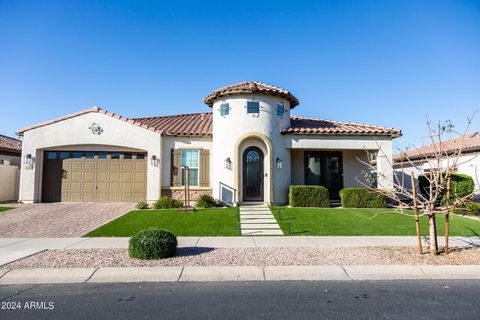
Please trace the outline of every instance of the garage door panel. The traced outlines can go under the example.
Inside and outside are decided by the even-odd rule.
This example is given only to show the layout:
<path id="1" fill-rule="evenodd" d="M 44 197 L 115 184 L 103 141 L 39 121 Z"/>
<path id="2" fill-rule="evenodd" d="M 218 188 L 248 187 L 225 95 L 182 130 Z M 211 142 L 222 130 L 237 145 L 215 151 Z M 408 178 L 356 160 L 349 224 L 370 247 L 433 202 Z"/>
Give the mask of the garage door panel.
<path id="1" fill-rule="evenodd" d="M 124 172 L 122 176 L 122 182 L 125 182 L 130 183 L 134 181 L 134 173 L 132 173 Z"/>
<path id="2" fill-rule="evenodd" d="M 108 191 L 112 193 L 117 193 L 121 192 L 121 184 L 116 182 L 110 182 L 109 185 Z"/>
<path id="3" fill-rule="evenodd" d="M 93 192 L 84 192 L 83 195 L 83 199 L 80 201 L 90 202 L 94 202 L 95 200 L 95 193 Z"/>
<path id="4" fill-rule="evenodd" d="M 134 171 L 135 167 L 133 161 L 134 160 L 128 160 L 130 161 L 125 160 L 123 163 L 122 170 L 125 171 Z"/>
<path id="5" fill-rule="evenodd" d="M 121 201 L 124 202 L 133 202 L 134 200 L 134 198 L 132 194 L 130 193 L 122 193 L 121 197 Z"/>
<path id="6" fill-rule="evenodd" d="M 42 194 L 42 201 L 63 201 L 67 202 L 88 201 L 110 202 L 123 201 L 130 202 L 144 200 L 146 192 L 146 179 L 147 163 L 146 159 L 123 159 L 123 157 L 112 159 L 108 158 L 104 159 L 93 158 L 76 158 L 60 159 L 57 151 L 56 159 L 45 158 L 43 171 Z M 78 152 L 70 152 L 66 155 L 78 154 Z"/>
<path id="7" fill-rule="evenodd" d="M 133 191 L 136 193 L 143 193 L 146 188 L 146 184 L 142 183 L 136 183 L 135 182 Z"/>
<path id="8" fill-rule="evenodd" d="M 135 182 L 146 182 L 146 175 L 147 174 L 138 172 L 136 173 L 135 174 Z"/>
<path id="9" fill-rule="evenodd" d="M 112 160 L 109 164 L 109 170 L 114 171 L 121 171 L 122 167 L 121 166 L 120 160 Z"/>
<path id="10" fill-rule="evenodd" d="M 98 160 L 97 166 L 97 170 L 100 172 L 104 171 L 104 172 L 109 170 L 109 162 L 108 164 L 107 160 Z"/>
<path id="11" fill-rule="evenodd" d="M 84 180 L 96 181 L 97 179 L 96 180 L 97 176 L 97 173 L 94 171 L 87 171 L 85 172 L 84 173 Z"/>
<path id="12" fill-rule="evenodd" d="M 120 182 L 121 180 L 121 173 L 119 172 L 110 172 L 109 175 L 109 181 L 114 182 Z"/>
<path id="13" fill-rule="evenodd" d="M 94 160 L 88 160 L 88 158 L 84 164 L 84 168 L 82 168 L 86 171 L 96 171 L 96 162 L 92 161 Z"/>

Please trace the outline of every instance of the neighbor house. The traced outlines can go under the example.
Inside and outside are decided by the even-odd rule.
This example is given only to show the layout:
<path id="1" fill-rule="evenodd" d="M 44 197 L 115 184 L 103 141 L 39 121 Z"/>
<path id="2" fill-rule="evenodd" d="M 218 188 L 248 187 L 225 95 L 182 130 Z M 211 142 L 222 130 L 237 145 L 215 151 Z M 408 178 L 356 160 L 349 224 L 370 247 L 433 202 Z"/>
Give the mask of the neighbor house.
<path id="1" fill-rule="evenodd" d="M 23 137 L 22 166 L 20 197 L 21 202 L 76 201 L 154 201 L 162 195 L 184 198 L 185 186 L 184 169 L 188 166 L 191 199 L 208 193 L 227 204 L 251 201 L 280 204 L 287 203 L 289 185 L 321 185 L 328 188 L 332 199 L 337 199 L 339 190 L 345 187 L 362 187 L 363 173 L 369 169 L 359 160 L 369 161 L 368 153 L 375 153 L 377 161 L 377 168 L 385 178 L 378 180 L 378 188 L 391 188 L 393 179 L 392 158 L 392 139 L 401 136 L 400 130 L 377 126 L 301 117 L 291 115 L 293 109 L 298 108 L 299 100 L 289 91 L 259 82 L 245 82 L 216 89 L 203 100 L 211 112 L 135 118 L 127 118 L 96 107 L 22 129 L 17 133 Z"/>
<path id="2" fill-rule="evenodd" d="M 452 169 L 459 173 L 471 176 L 475 184 L 475 190 L 480 190 L 480 132 L 475 132 L 442 141 L 443 157 L 440 166 L 444 169 L 448 166 L 452 166 L 455 155 L 461 153 L 456 164 Z M 428 174 L 431 169 L 437 170 L 439 166 L 435 163 L 435 154 L 439 152 L 439 144 L 435 143 L 398 153 L 393 156 L 396 183 L 403 183 L 407 188 L 411 188 L 410 176 L 413 172 L 415 180 L 419 175 Z"/>
<path id="3" fill-rule="evenodd" d="M 2 135 L 0 135 L 0 202 L 5 202 L 18 200 L 21 155 L 22 143 L 20 140 Z"/>

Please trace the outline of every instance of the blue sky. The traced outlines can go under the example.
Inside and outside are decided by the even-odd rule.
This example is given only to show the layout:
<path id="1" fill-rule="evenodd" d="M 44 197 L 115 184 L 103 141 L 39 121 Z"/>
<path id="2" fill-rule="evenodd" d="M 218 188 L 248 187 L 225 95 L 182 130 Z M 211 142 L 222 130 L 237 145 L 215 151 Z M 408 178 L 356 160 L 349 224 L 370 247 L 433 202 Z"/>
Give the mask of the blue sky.
<path id="1" fill-rule="evenodd" d="M 0 134 L 12 135 L 22 127 L 97 105 L 128 117 L 209 111 L 202 101 L 209 92 L 224 85 L 250 80 L 261 81 L 291 90 L 302 101 L 293 114 L 329 119 L 375 124 L 402 129 L 404 136 L 396 141 L 399 147 L 422 144 L 420 138 L 426 136 L 425 115 L 436 121 L 451 120 L 459 131 L 463 128 L 467 117 L 480 107 L 480 1 L 217 1 L 8 1 L 0 0 Z M 473 125 L 472 130 L 480 130 L 480 114 Z"/>

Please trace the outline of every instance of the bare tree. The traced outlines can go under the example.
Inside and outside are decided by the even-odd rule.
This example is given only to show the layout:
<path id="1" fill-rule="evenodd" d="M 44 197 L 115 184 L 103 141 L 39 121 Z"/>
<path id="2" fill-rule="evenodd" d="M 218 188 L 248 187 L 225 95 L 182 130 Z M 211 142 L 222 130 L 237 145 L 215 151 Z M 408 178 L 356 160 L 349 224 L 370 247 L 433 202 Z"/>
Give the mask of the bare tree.
<path id="1" fill-rule="evenodd" d="M 445 252 L 448 253 L 448 231 L 449 215 L 456 209 L 471 201 L 476 195 L 480 194 L 480 190 L 474 188 L 473 192 L 459 197 L 455 190 L 451 190 L 452 185 L 451 180 L 452 174 L 456 172 L 459 165 L 472 161 L 474 157 L 467 159 L 463 156 L 464 144 L 475 113 L 468 120 L 467 126 L 464 132 L 457 137 L 454 147 L 450 141 L 447 145 L 444 140 L 445 135 L 453 132 L 453 125 L 449 122 L 433 125 L 427 116 L 428 137 L 431 143 L 430 147 L 418 149 L 421 160 L 418 159 L 418 154 L 413 161 L 407 152 L 401 152 L 401 158 L 395 163 L 389 161 L 389 166 L 399 174 L 394 174 L 392 189 L 374 189 L 388 198 L 394 205 L 396 210 L 404 214 L 409 214 L 405 210 L 413 210 L 417 217 L 417 235 L 419 239 L 419 252 L 421 252 L 421 246 L 418 222 L 418 215 L 428 216 L 430 250 L 431 254 L 438 254 L 438 246 L 436 224 L 436 215 L 446 214 L 445 221 L 446 241 Z M 369 168 L 370 172 L 376 172 L 377 178 L 388 178 L 385 173 L 377 171 L 375 162 L 358 159 Z M 418 176 L 424 176 L 429 185 L 427 192 L 417 192 L 420 190 L 419 183 L 413 179 L 414 173 Z M 378 145 L 380 152 L 382 152 L 380 143 Z M 474 177 L 478 184 L 478 176 Z"/>

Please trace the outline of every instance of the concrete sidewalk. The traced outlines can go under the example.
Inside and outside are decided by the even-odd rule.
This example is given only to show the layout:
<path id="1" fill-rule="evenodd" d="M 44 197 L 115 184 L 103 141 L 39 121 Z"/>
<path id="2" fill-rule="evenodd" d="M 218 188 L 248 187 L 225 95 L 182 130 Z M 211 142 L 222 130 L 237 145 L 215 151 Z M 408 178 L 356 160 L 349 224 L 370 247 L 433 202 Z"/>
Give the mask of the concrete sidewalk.
<path id="1" fill-rule="evenodd" d="M 373 247 L 388 246 L 415 247 L 417 243 L 416 237 L 392 236 L 302 236 L 295 237 L 278 236 L 244 236 L 240 237 L 178 237 L 178 247 L 234 248 L 271 247 L 315 247 L 324 248 L 347 247 Z M 128 238 L 121 238 L 108 237 L 104 238 L 0 238 L 0 266 L 42 251 L 52 249 L 79 249 L 102 248 L 128 248 Z M 450 246 L 467 248 L 480 247 L 480 237 L 450 237 Z M 444 237 L 439 237 L 440 246 L 444 243 Z M 423 243 L 427 245 L 428 238 L 424 238 Z"/>
<path id="2" fill-rule="evenodd" d="M 274 281 L 297 280 L 353 281 L 366 280 L 396 280 L 417 279 L 421 280 L 436 279 L 480 279 L 479 265 L 464 265 L 458 266 L 446 265 L 320 265 L 318 266 L 275 266 L 257 267 L 253 266 L 197 267 L 145 267 L 113 268 L 73 268 L 59 269 L 55 268 L 43 269 L 16 269 L 12 270 L 0 269 L 0 285 L 25 284 L 89 283 L 101 283 L 162 282 L 222 281 Z"/>

